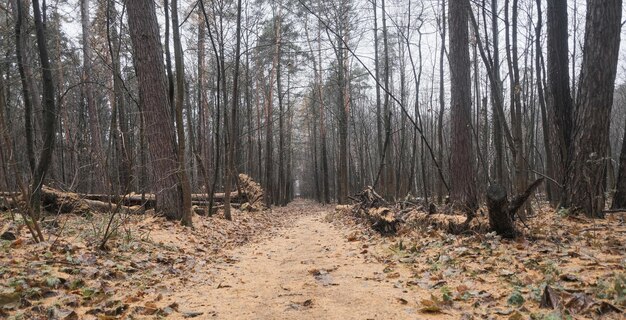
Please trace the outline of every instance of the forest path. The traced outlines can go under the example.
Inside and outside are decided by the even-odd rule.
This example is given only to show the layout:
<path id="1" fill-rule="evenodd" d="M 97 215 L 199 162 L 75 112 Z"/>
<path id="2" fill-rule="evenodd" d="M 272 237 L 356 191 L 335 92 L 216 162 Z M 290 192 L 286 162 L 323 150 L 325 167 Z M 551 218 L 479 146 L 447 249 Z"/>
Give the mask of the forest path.
<path id="1" fill-rule="evenodd" d="M 415 319 L 417 311 L 414 303 L 407 304 L 407 300 L 414 300 L 402 289 L 394 287 L 394 280 L 387 280 L 383 272 L 385 265 L 370 258 L 362 243 L 348 241 L 349 230 L 337 227 L 325 220 L 325 216 L 333 209 L 332 205 L 324 207 L 307 202 L 296 202 L 283 209 L 286 214 L 299 214 L 293 225 L 280 231 L 269 239 L 258 243 L 251 243 L 228 252 L 226 261 L 206 267 L 212 269 L 205 275 L 195 275 L 188 281 L 184 291 L 175 294 L 180 309 L 203 313 L 198 318 L 238 319 Z"/>

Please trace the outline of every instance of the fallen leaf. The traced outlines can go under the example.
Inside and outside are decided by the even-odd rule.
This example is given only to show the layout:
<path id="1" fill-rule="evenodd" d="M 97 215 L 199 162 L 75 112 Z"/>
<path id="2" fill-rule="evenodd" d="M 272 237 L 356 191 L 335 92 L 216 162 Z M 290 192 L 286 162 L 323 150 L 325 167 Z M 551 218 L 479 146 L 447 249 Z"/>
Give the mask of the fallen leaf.
<path id="1" fill-rule="evenodd" d="M 443 302 L 438 299 L 438 298 L 431 294 L 431 299 L 424 299 L 419 302 L 422 306 L 419 310 L 421 311 L 419 312 L 432 313 L 442 313 L 443 311 L 442 307 L 443 303 Z"/>
<path id="2" fill-rule="evenodd" d="M 18 239 L 12 242 L 10 245 L 11 248 L 17 248 L 21 246 L 24 242 L 25 241 L 21 238 L 19 239 Z"/>

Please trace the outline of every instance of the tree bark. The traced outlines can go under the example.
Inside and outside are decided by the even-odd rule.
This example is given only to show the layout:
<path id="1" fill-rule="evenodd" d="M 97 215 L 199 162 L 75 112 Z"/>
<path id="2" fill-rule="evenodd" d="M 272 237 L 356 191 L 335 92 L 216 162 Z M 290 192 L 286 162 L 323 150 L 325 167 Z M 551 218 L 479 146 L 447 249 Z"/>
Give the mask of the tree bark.
<path id="1" fill-rule="evenodd" d="M 487 205 L 489 212 L 489 220 L 491 229 L 495 231 L 498 234 L 506 238 L 514 238 L 517 234 L 514 223 L 516 213 L 519 209 L 534 192 L 544 179 L 542 178 L 537 180 L 527 187 L 526 186 L 525 191 L 508 200 L 506 189 L 501 184 L 491 184 L 487 190 Z"/>
<path id="2" fill-rule="evenodd" d="M 87 104 L 87 108 L 89 115 L 89 125 L 91 137 L 91 150 L 93 166 L 93 172 L 96 178 L 100 178 L 105 179 L 100 182 L 108 182 L 107 174 L 104 167 L 105 161 L 100 128 L 99 118 L 95 100 L 92 82 L 93 82 L 92 69 L 92 50 L 90 40 L 90 29 L 91 29 L 89 16 L 90 8 L 90 0 L 81 0 L 81 18 L 83 50 L 83 86 L 84 94 Z"/>
<path id="3" fill-rule="evenodd" d="M 611 209 L 626 209 L 626 126 L 625 124 L 624 137 L 622 141 L 622 146 L 619 159 L 619 165 L 617 181 L 616 186 L 616 191 L 613 198 Z"/>
<path id="4" fill-rule="evenodd" d="M 42 132 L 43 144 L 31 186 L 31 206 L 34 212 L 36 219 L 40 215 L 41 194 L 41 190 L 52 159 L 56 138 L 56 131 L 57 115 L 53 77 L 48 52 L 44 29 L 44 25 L 39 0 L 33 0 L 33 5 L 38 49 L 42 72 L 43 92 L 43 130 Z"/>
<path id="5" fill-rule="evenodd" d="M 619 52 L 622 5 L 622 0 L 593 1 L 589 0 L 587 4 L 587 10 L 584 51 L 574 124 L 572 169 L 570 170 L 571 204 L 574 209 L 582 209 L 589 217 L 602 217 L 605 203 L 605 184 L 607 163 L 610 159 L 607 148 L 611 112 L 613 101 L 614 88 Z"/>
<path id="6" fill-rule="evenodd" d="M 168 219 L 179 220 L 183 219 L 183 199 L 181 187 L 178 175 L 179 166 L 175 141 L 175 128 L 172 122 L 171 110 L 166 81 L 165 68 L 163 61 L 163 50 L 160 39 L 154 1 L 150 0 L 126 0 L 129 30 L 134 51 L 134 58 L 135 68 L 138 80 L 141 109 L 145 123 L 145 133 L 149 151 L 150 160 L 148 164 L 153 174 L 152 181 L 152 188 L 157 196 L 157 211 L 163 212 Z"/>
<path id="7" fill-rule="evenodd" d="M 545 173 L 549 176 L 554 176 L 553 158 L 551 142 L 553 140 L 550 133 L 551 128 L 547 115 L 547 111 L 543 81 L 543 53 L 541 41 L 542 27 L 542 15 L 541 0 L 536 0 L 537 12 L 537 23 L 535 29 L 535 69 L 537 81 L 538 98 L 540 107 L 542 125 L 544 149 L 546 154 L 545 161 Z M 546 195 L 548 200 L 551 201 L 555 198 L 553 194 L 557 187 L 551 180 L 546 183 Z"/>
<path id="8" fill-rule="evenodd" d="M 228 161 L 226 165 L 225 175 L 224 179 L 225 187 L 224 193 L 226 194 L 224 208 L 224 214 L 226 219 L 230 220 L 232 219 L 230 211 L 230 191 L 232 187 L 232 181 L 235 174 L 235 153 L 234 155 L 236 141 L 238 138 L 238 121 L 237 117 L 239 97 L 239 85 L 238 81 L 239 77 L 240 52 L 241 42 L 241 23 L 242 1 L 238 0 L 237 5 L 237 20 L 236 39 L 235 60 L 235 64 L 233 72 L 233 91 L 231 117 L 230 131 L 228 139 L 227 157 Z"/>
<path id="9" fill-rule="evenodd" d="M 186 154 L 186 150 L 183 117 L 185 88 L 184 69 L 184 59 L 180 36 L 178 17 L 178 7 L 177 0 L 172 0 L 172 26 L 173 32 L 174 50 L 176 73 L 176 88 L 175 113 L 177 140 L 177 149 L 178 171 L 182 193 L 181 222 L 183 225 L 192 226 L 191 197 L 191 186 L 185 160 Z"/>
<path id="10" fill-rule="evenodd" d="M 553 175 L 561 186 L 551 183 L 554 190 L 559 190 L 557 199 L 557 193 L 550 201 L 555 204 L 560 201 L 560 206 L 567 207 L 567 189 L 572 152 L 571 147 L 573 130 L 572 123 L 573 105 L 569 87 L 568 52 L 568 31 L 567 0 L 547 0 L 547 73 L 546 108 L 551 130 L 548 134 L 551 138 L 550 145 L 551 156 L 554 160 L 553 167 Z"/>
<path id="11" fill-rule="evenodd" d="M 439 107 L 437 119 L 437 157 L 439 162 L 443 164 L 444 151 L 443 132 L 443 120 L 445 109 L 445 98 L 444 71 L 445 45 L 446 41 L 446 9 L 445 0 L 441 0 L 441 10 L 442 14 L 440 19 L 441 41 L 441 45 L 439 55 Z M 444 184 L 442 179 L 437 184 L 437 202 L 442 203 L 444 192 Z"/>
<path id="12" fill-rule="evenodd" d="M 265 173 L 266 193 L 265 202 L 267 207 L 270 207 L 274 202 L 274 180 L 273 145 L 273 105 L 274 82 L 280 61 L 281 44 L 282 27 L 281 29 L 282 17 L 282 6 L 274 16 L 274 35 L 275 39 L 274 48 L 274 54 L 269 82 L 269 92 L 267 100 L 265 103 L 266 129 L 266 142 Z"/>
<path id="13" fill-rule="evenodd" d="M 124 94 L 124 87 L 120 62 L 120 40 L 118 31 L 115 25 L 117 17 L 117 10 L 110 0 L 107 0 L 107 38 L 109 54 L 111 57 L 114 97 L 111 102 L 112 106 L 112 125 L 114 145 L 117 153 L 118 163 L 119 190 L 125 193 L 134 188 L 133 162 L 131 142 L 131 134 L 129 129 L 127 109 Z"/>
<path id="14" fill-rule="evenodd" d="M 450 30 L 449 49 L 451 104 L 451 158 L 450 162 L 451 182 L 450 198 L 452 202 L 468 215 L 468 220 L 472 217 L 478 206 L 475 181 L 473 146 L 471 127 L 471 86 L 469 50 L 468 45 L 469 41 L 468 32 L 468 15 L 470 8 L 469 1 L 450 1 L 448 5 Z"/>
<path id="15" fill-rule="evenodd" d="M 33 92 L 32 79 L 32 74 L 28 57 L 25 51 L 27 46 L 26 33 L 26 13 L 23 7 L 22 0 L 13 0 L 14 15 L 15 21 L 16 54 L 17 60 L 17 64 L 20 75 L 24 105 L 24 126 L 26 138 L 26 145 L 27 157 L 31 174 L 34 174 L 36 162 L 34 151 L 33 108 L 33 103 L 35 92 Z"/>

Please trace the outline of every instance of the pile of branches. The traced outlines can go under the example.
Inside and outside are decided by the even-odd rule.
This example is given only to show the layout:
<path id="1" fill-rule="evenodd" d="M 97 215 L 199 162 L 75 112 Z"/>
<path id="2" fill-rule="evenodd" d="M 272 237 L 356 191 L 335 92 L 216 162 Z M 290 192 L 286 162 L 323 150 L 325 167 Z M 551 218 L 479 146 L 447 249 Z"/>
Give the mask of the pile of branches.
<path id="1" fill-rule="evenodd" d="M 238 175 L 238 187 L 241 194 L 245 195 L 246 202 L 241 205 L 242 210 L 254 211 L 258 211 L 266 209 L 265 204 L 264 198 L 265 192 L 261 185 L 255 181 L 247 175 L 242 173 Z"/>
<path id="2" fill-rule="evenodd" d="M 534 192 L 544 179 L 538 179 L 527 187 L 524 192 L 509 198 L 506 193 L 506 189 L 499 185 L 492 185 L 488 188 L 486 196 L 487 200 L 488 218 L 484 215 L 475 218 L 474 212 L 470 215 L 461 214 L 450 207 L 447 213 L 439 213 L 435 205 L 422 200 L 409 197 L 396 203 L 389 203 L 369 185 L 359 193 L 351 197 L 355 204 L 348 206 L 337 206 L 337 211 L 351 212 L 354 216 L 362 218 L 375 230 L 384 235 L 396 234 L 399 230 L 401 225 L 405 225 L 402 229 L 407 230 L 425 227 L 431 227 L 445 230 L 450 233 L 458 234 L 470 231 L 484 231 L 491 230 L 506 238 L 514 238 L 517 234 L 514 222 L 517 212 Z M 520 217 L 516 217 L 522 221 Z"/>
<path id="3" fill-rule="evenodd" d="M 441 214 L 437 213 L 437 208 L 434 204 L 419 198 L 414 198 L 409 195 L 404 199 L 395 203 L 390 203 L 377 193 L 371 186 L 368 186 L 359 193 L 349 198 L 354 201 L 354 204 L 349 206 L 338 206 L 336 211 L 349 211 L 355 216 L 364 219 L 369 225 L 373 229 L 384 235 L 392 235 L 398 233 L 402 228 L 403 230 L 425 226 L 432 226 L 436 228 L 450 230 L 450 226 L 465 220 L 465 216 L 452 214 Z"/>
<path id="4" fill-rule="evenodd" d="M 352 206 L 352 212 L 356 215 L 365 218 L 370 224 L 372 228 L 384 235 L 395 234 L 397 230 L 398 226 L 401 221 L 396 217 L 396 211 L 388 207 L 387 201 L 378 194 L 371 186 L 367 186 L 363 191 L 350 198 L 356 202 L 356 204 Z"/>

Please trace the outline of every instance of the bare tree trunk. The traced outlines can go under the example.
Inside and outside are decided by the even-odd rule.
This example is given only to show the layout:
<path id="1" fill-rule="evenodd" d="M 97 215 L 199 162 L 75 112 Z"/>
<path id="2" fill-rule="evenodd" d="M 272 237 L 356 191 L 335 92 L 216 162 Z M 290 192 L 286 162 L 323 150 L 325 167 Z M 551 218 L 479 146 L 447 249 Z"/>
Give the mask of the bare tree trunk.
<path id="1" fill-rule="evenodd" d="M 157 196 L 157 210 L 164 213 L 168 219 L 179 220 L 183 219 L 183 196 L 178 174 L 179 166 L 175 141 L 176 137 L 174 125 L 171 121 L 171 110 L 166 81 L 165 67 L 163 61 L 163 50 L 160 40 L 157 17 L 154 2 L 150 0 L 125 0 L 128 12 L 128 23 L 135 56 L 135 67 L 138 79 L 140 99 L 145 123 L 145 133 L 149 151 L 150 160 L 148 164 L 153 174 L 152 188 Z"/>
<path id="2" fill-rule="evenodd" d="M 22 4 L 22 0 L 13 0 L 14 17 L 16 21 L 15 24 L 16 50 L 17 63 L 21 81 L 24 104 L 24 118 L 26 141 L 26 145 L 27 157 L 31 174 L 35 174 L 36 162 L 34 151 L 33 124 L 33 103 L 35 92 L 33 92 L 32 79 L 32 73 L 30 70 L 30 65 L 29 60 L 25 52 L 27 44 L 25 28 L 27 28 L 25 19 L 26 13 Z"/>
<path id="3" fill-rule="evenodd" d="M 619 159 L 619 165 L 617 181 L 616 186 L 616 191 L 613 197 L 611 208 L 614 209 L 626 209 L 626 124 L 625 127 L 624 134 L 624 138 L 622 141 L 622 146 Z"/>
<path id="4" fill-rule="evenodd" d="M 347 23 L 347 12 L 343 11 L 347 8 L 343 4 L 341 5 L 343 18 L 338 22 L 341 26 L 337 41 L 338 45 L 337 49 L 338 57 L 339 94 L 338 111 L 339 155 L 338 180 L 338 196 L 337 201 L 341 204 L 347 203 L 349 182 L 348 181 L 348 173 L 349 169 L 348 162 L 349 153 L 348 146 L 348 134 L 350 102 L 349 89 L 349 78 L 348 73 L 349 69 L 347 51 L 348 28 Z"/>
<path id="5" fill-rule="evenodd" d="M 185 93 L 184 82 L 184 60 L 180 36 L 178 17 L 178 7 L 177 0 L 172 0 L 172 14 L 173 36 L 175 54 L 176 80 L 176 89 L 175 112 L 177 139 L 178 174 L 179 176 L 182 195 L 182 211 L 181 222 L 183 225 L 192 226 L 192 216 L 191 187 L 186 165 L 185 137 L 183 120 L 184 98 Z"/>
<path id="6" fill-rule="evenodd" d="M 94 96 L 93 88 L 92 65 L 92 58 L 90 38 L 90 23 L 89 18 L 90 4 L 90 0 L 81 0 L 81 17 L 83 49 L 83 84 L 84 96 L 87 102 L 87 108 L 89 115 L 89 123 L 91 138 L 91 149 L 93 166 L 94 170 L 92 171 L 97 178 L 105 179 L 101 182 L 108 182 L 106 171 L 104 167 L 105 160 L 100 129 L 99 117 Z M 110 186 L 104 186 L 107 188 Z"/>
<path id="7" fill-rule="evenodd" d="M 582 209 L 589 217 L 602 217 L 605 203 L 605 191 L 606 165 L 610 158 L 606 142 L 609 134 L 609 130 L 619 49 L 622 8 L 622 0 L 608 0 L 606 1 L 587 1 L 587 9 L 584 51 L 575 116 L 575 127 L 573 139 L 573 153 L 571 175 L 571 204 L 574 209 Z"/>
<path id="8" fill-rule="evenodd" d="M 513 0 L 512 5 L 512 17 L 509 21 L 509 0 L 505 0 L 505 24 L 506 34 L 505 39 L 507 48 L 506 52 L 507 61 L 511 75 L 509 77 L 510 82 L 511 108 L 510 107 L 511 118 L 512 136 L 514 145 L 511 149 L 514 163 L 514 189 L 520 194 L 526 186 L 526 162 L 524 159 L 524 145 L 522 127 L 522 122 L 521 101 L 520 96 L 522 89 L 519 76 L 517 34 L 518 0 Z"/>
<path id="9" fill-rule="evenodd" d="M 251 98 L 251 90 L 252 82 L 250 78 L 250 44 L 249 40 L 250 30 L 246 27 L 246 33 L 245 52 L 246 58 L 245 65 L 246 63 L 245 72 L 245 98 L 247 114 L 246 120 L 247 128 L 247 150 L 246 154 L 247 156 L 245 170 L 247 174 L 253 176 L 253 167 L 252 169 L 254 159 L 253 150 L 254 152 L 253 136 L 253 132 L 252 122 L 253 116 Z M 248 15 L 246 9 L 246 25 L 248 25 Z"/>
<path id="10" fill-rule="evenodd" d="M 376 112 L 377 138 L 377 142 L 378 152 L 382 154 L 383 144 L 383 132 L 381 110 L 381 101 L 380 86 L 376 84 Z M 376 0 L 372 1 L 374 16 L 374 52 L 375 74 L 375 82 L 379 82 L 379 74 L 380 70 L 378 49 L 379 47 L 378 29 L 377 16 L 377 11 Z"/>
<path id="11" fill-rule="evenodd" d="M 382 0 L 382 18 L 384 61 L 384 83 L 385 93 L 383 106 L 385 135 L 381 160 L 381 166 L 384 170 L 382 183 L 383 189 L 382 188 L 383 197 L 389 199 L 391 195 L 391 188 L 393 185 L 393 166 L 390 164 L 393 163 L 391 149 L 389 146 L 391 138 L 391 120 L 392 114 L 389 98 L 389 93 L 390 75 L 391 71 L 389 63 L 389 55 L 388 34 L 386 22 L 385 0 Z"/>
<path id="12" fill-rule="evenodd" d="M 112 120 L 114 133 L 112 134 L 118 158 L 120 190 L 124 193 L 128 193 L 134 186 L 135 180 L 132 170 L 133 166 L 132 156 L 131 135 L 128 123 L 127 107 L 125 102 L 122 76 L 120 62 L 120 43 L 119 34 L 117 28 L 114 24 L 117 18 L 117 11 L 111 0 L 107 0 L 107 38 L 109 54 L 111 58 L 113 78 L 114 98 L 111 102 L 112 106 Z"/>
<path id="13" fill-rule="evenodd" d="M 312 58 L 313 68 L 315 80 L 313 98 L 310 104 L 310 111 L 312 115 L 312 119 L 308 125 L 313 127 L 309 129 L 310 135 L 314 138 L 311 144 L 313 156 L 313 172 L 315 192 L 315 197 L 318 202 L 322 202 L 320 179 L 318 160 L 318 140 L 317 136 L 318 132 L 317 123 L 318 115 L 316 111 L 316 104 L 323 105 L 322 97 L 321 78 L 321 74 L 317 64 L 317 58 L 312 46 L 308 26 L 308 19 L 305 19 L 305 34 L 309 48 L 309 51 Z M 320 34 L 320 30 L 318 27 L 318 45 L 321 41 L 319 38 Z M 315 101 L 315 94 L 317 94 L 317 101 Z M 322 114 L 324 109 L 320 108 Z M 321 52 L 320 54 L 320 60 L 321 58 Z"/>
<path id="14" fill-rule="evenodd" d="M 492 34 L 493 50 L 492 71 L 493 77 L 491 88 L 493 111 L 493 131 L 495 154 L 495 181 L 502 184 L 505 182 L 504 165 L 504 155 L 502 133 L 503 121 L 505 121 L 500 115 L 502 107 L 502 82 L 500 76 L 499 42 L 498 11 L 498 0 L 492 0 L 491 4 Z"/>
<path id="15" fill-rule="evenodd" d="M 228 139 L 227 157 L 228 161 L 226 165 L 225 175 L 224 179 L 225 187 L 224 191 L 225 195 L 224 202 L 224 215 L 227 220 L 232 220 L 230 209 L 230 191 L 232 188 L 232 182 L 236 174 L 235 169 L 235 163 L 234 154 L 235 144 L 238 139 L 238 122 L 237 115 L 239 98 L 238 87 L 241 39 L 241 21 L 242 1 L 238 0 L 237 5 L 237 22 L 236 39 L 235 60 L 235 64 L 233 72 L 233 102 L 231 114 L 231 118 L 230 131 Z"/>
<path id="16" fill-rule="evenodd" d="M 203 0 L 199 1 L 205 24 L 207 28 L 207 32 L 210 40 L 217 66 L 216 71 L 217 75 L 216 84 L 216 104 L 215 102 L 216 110 L 214 137 L 213 149 L 214 151 L 214 163 L 213 180 L 209 189 L 208 214 L 211 215 L 213 210 L 213 204 L 214 202 L 213 195 L 215 191 L 219 175 L 220 151 L 219 145 L 220 137 L 220 87 L 222 82 L 221 78 L 226 76 L 222 72 L 222 68 L 220 68 L 221 63 L 220 62 L 221 59 L 216 46 L 212 31 L 211 30 L 210 23 Z"/>
<path id="17" fill-rule="evenodd" d="M 165 19 L 165 36 L 164 34 L 165 42 L 165 57 L 168 86 L 168 97 L 170 101 L 171 106 L 175 105 L 174 98 L 175 91 L 174 76 L 172 70 L 171 56 L 170 45 L 170 16 L 169 12 L 170 8 L 169 1 L 167 0 L 163 0 L 163 4 Z"/>
<path id="18" fill-rule="evenodd" d="M 322 27 L 321 19 L 318 18 L 318 32 L 317 36 L 318 44 L 318 78 L 317 82 L 318 92 L 318 96 L 320 107 L 319 122 L 320 120 L 320 133 L 322 178 L 323 202 L 326 204 L 330 203 L 330 193 L 329 170 L 328 160 L 327 139 L 325 117 L 325 111 L 323 90 L 322 75 L 321 31 Z"/>
<path id="19" fill-rule="evenodd" d="M 278 135 L 278 183 L 276 187 L 277 194 L 275 198 L 275 204 L 279 204 L 282 205 L 284 197 L 284 188 L 286 176 L 285 173 L 285 154 L 284 146 L 285 142 L 284 121 L 284 109 L 283 96 L 281 58 L 279 58 L 276 73 L 277 91 L 277 95 L 279 111 L 279 116 L 278 120 L 279 124 Z M 279 53 L 279 57 L 282 55 L 282 49 Z"/>
<path id="20" fill-rule="evenodd" d="M 554 186 L 560 189 L 560 205 L 566 207 L 568 198 L 566 185 L 568 185 L 571 167 L 573 126 L 572 122 L 573 106 L 569 85 L 568 58 L 568 33 L 567 0 L 547 0 L 547 7 L 547 83 L 546 97 L 547 103 L 547 115 L 553 129 L 550 133 L 552 149 L 552 156 L 554 160 L 554 175 L 561 186 Z M 551 201 L 555 203 L 556 197 Z"/>
<path id="21" fill-rule="evenodd" d="M 468 32 L 468 16 L 470 8 L 469 1 L 449 1 L 449 23 L 450 27 L 449 52 L 451 91 L 451 158 L 450 162 L 451 182 L 451 201 L 462 208 L 470 220 L 478 206 L 475 182 L 475 172 L 471 126 L 471 90 L 470 63 L 468 45 L 469 41 Z"/>
<path id="22" fill-rule="evenodd" d="M 44 25 L 39 0 L 33 0 L 33 5 L 37 43 L 42 72 L 43 92 L 43 130 L 42 132 L 43 146 L 41 150 L 38 163 L 35 170 L 31 187 L 31 206 L 33 209 L 35 217 L 39 216 L 41 208 L 41 190 L 52 159 L 53 152 L 55 147 L 57 115 L 53 78 L 44 31 Z"/>
<path id="23" fill-rule="evenodd" d="M 273 147 L 273 115 L 272 113 L 273 109 L 272 105 L 273 97 L 273 84 L 279 68 L 278 65 L 280 63 L 281 41 L 282 30 L 281 26 L 282 20 L 282 7 L 280 7 L 274 17 L 274 23 L 275 49 L 269 83 L 269 92 L 267 100 L 265 104 L 266 106 L 266 155 L 265 159 L 266 195 L 265 199 L 266 203 L 266 206 L 270 207 L 274 202 L 274 180 Z"/>
<path id="24" fill-rule="evenodd" d="M 443 120 L 445 109 L 445 97 L 444 74 L 444 60 L 445 54 L 446 32 L 446 9 L 445 0 L 441 0 L 441 6 L 442 14 L 440 19 L 441 39 L 441 46 L 439 54 L 439 109 L 437 123 L 437 139 L 438 143 L 437 148 L 437 157 L 439 162 L 443 164 L 445 162 L 443 159 Z M 444 190 L 443 181 L 439 181 L 437 184 L 437 199 L 438 203 L 442 202 L 444 194 Z"/>
<path id="25" fill-rule="evenodd" d="M 543 141 L 546 155 L 545 162 L 545 173 L 549 176 L 554 176 L 554 172 L 553 155 L 551 143 L 552 140 L 550 130 L 549 121 L 547 117 L 547 112 L 543 81 L 543 52 L 541 42 L 542 17 L 541 0 L 536 0 L 537 12 L 537 23 L 535 29 L 535 49 L 536 53 L 535 58 L 535 67 L 537 75 L 537 81 L 538 97 L 542 121 Z M 546 183 L 546 195 L 548 200 L 551 201 L 555 198 L 553 193 L 558 187 L 551 180 Z"/>

